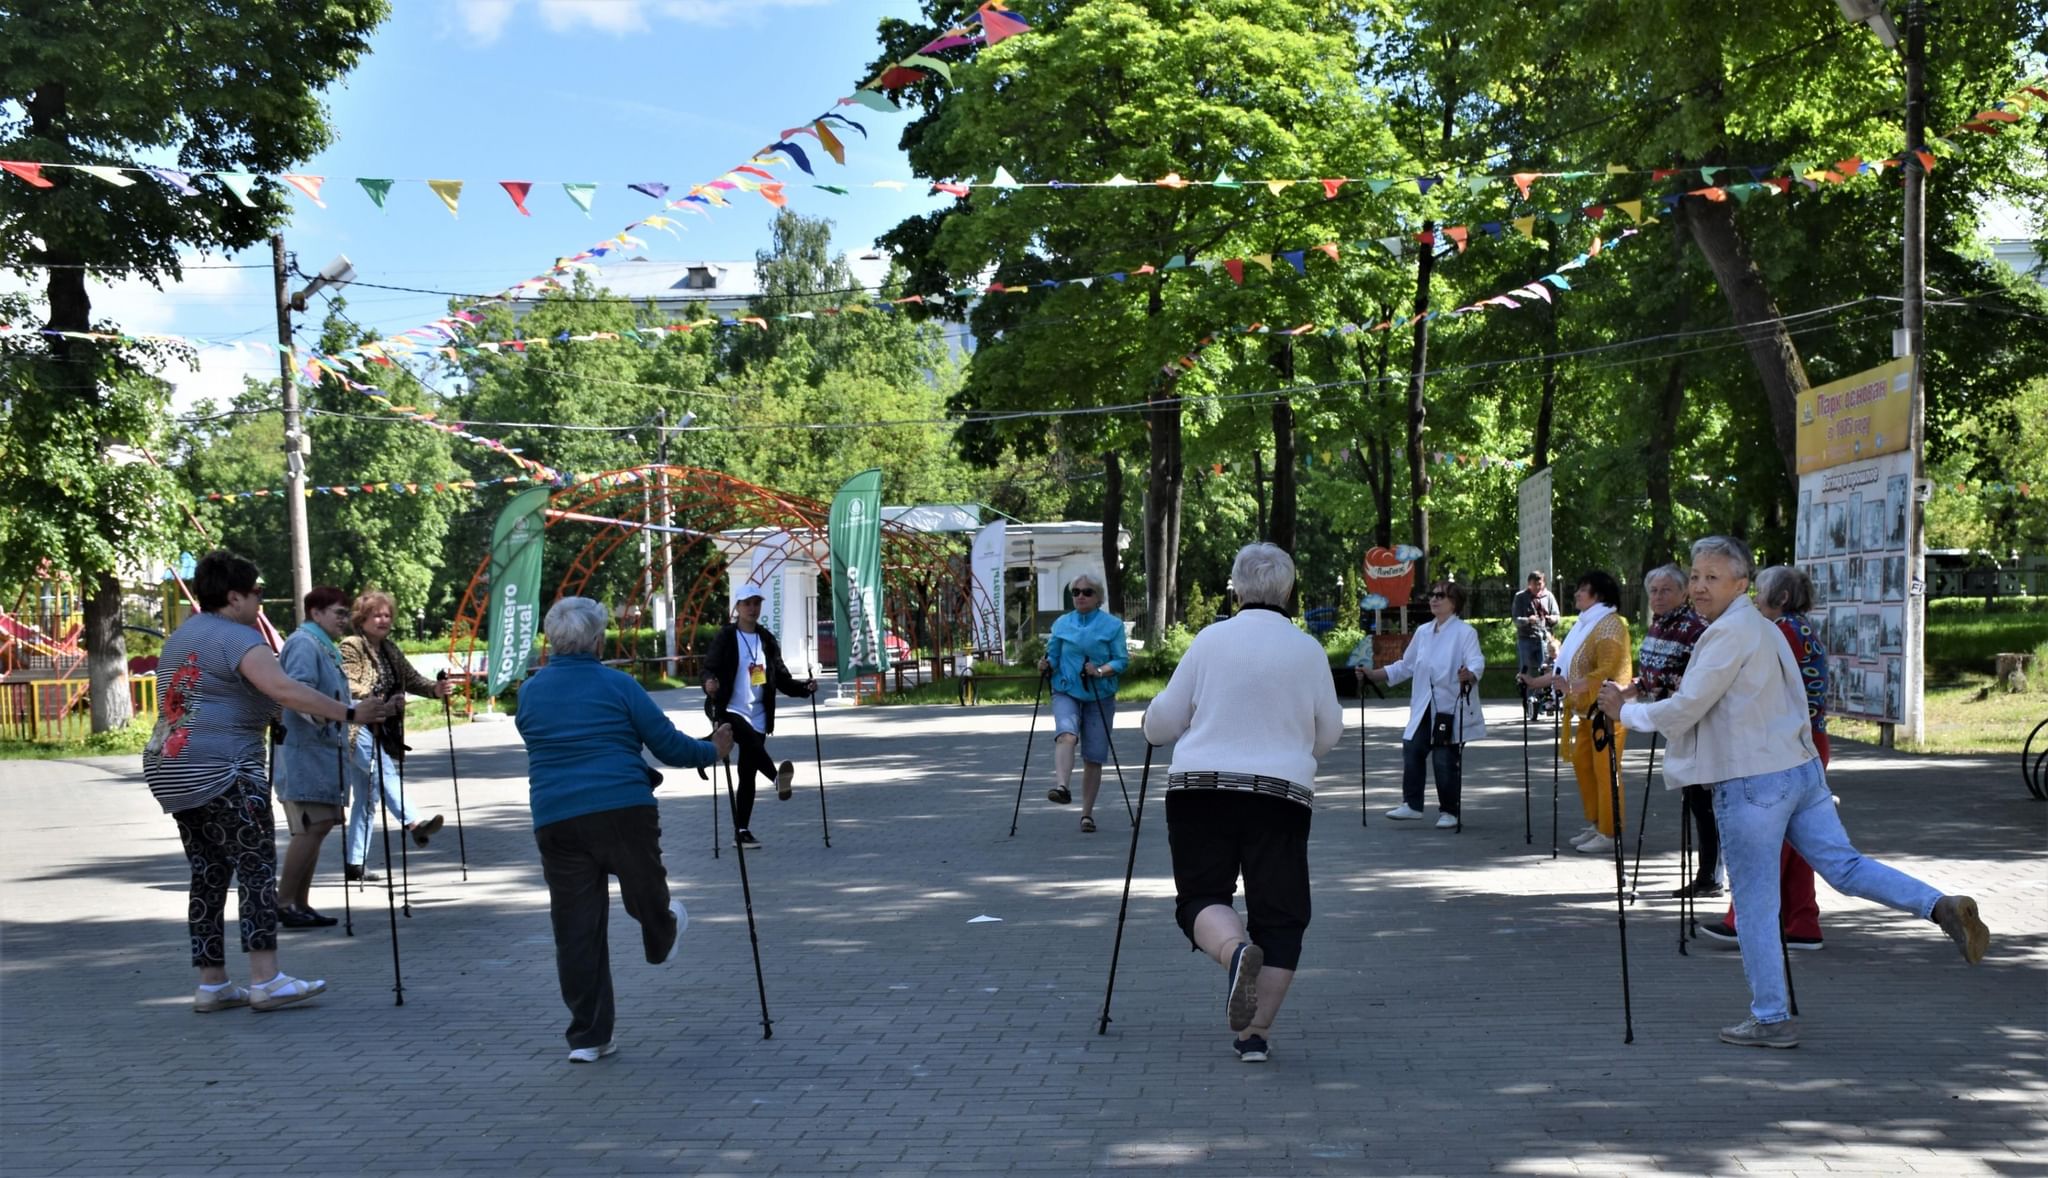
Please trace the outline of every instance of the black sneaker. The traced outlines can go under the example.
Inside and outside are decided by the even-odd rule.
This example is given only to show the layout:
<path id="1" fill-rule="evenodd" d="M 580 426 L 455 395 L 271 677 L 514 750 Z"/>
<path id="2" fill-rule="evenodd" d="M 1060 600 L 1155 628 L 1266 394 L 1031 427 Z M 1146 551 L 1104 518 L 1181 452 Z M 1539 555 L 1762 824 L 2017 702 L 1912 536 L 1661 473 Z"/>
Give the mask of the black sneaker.
<path id="1" fill-rule="evenodd" d="M 1257 1004 L 1256 981 L 1263 963 L 1263 949 L 1249 942 L 1239 946 L 1233 953 L 1228 970 L 1229 986 L 1227 993 L 1226 1012 L 1228 1023 L 1233 1031 L 1241 1031 L 1250 1025 L 1255 1017 Z"/>
<path id="2" fill-rule="evenodd" d="M 1672 898 L 1677 899 L 1718 897 L 1722 895 L 1722 887 L 1711 879 L 1699 880 L 1671 892 Z"/>
<path id="3" fill-rule="evenodd" d="M 352 882 L 376 882 L 380 880 L 380 876 L 361 865 L 348 865 L 345 870 L 345 880 Z"/>
<path id="4" fill-rule="evenodd" d="M 1817 951 L 1823 949 L 1823 939 L 1818 937 L 1805 937 L 1788 935 L 1783 938 L 1788 948 L 1794 950 Z"/>
<path id="5" fill-rule="evenodd" d="M 279 925 L 283 928 L 296 929 L 331 927 L 339 923 L 339 919 L 326 916 L 310 909 L 280 908 L 278 912 Z"/>
<path id="6" fill-rule="evenodd" d="M 755 850 L 762 849 L 763 845 L 749 830 L 743 829 L 735 833 L 735 845 L 739 848 L 745 850 Z"/>
<path id="7" fill-rule="evenodd" d="M 1247 1063 L 1266 1062 L 1269 1057 L 1268 1043 L 1262 1036 L 1251 1035 L 1234 1041 L 1233 1046 L 1240 1060 Z"/>
<path id="8" fill-rule="evenodd" d="M 1736 929 L 1723 922 L 1716 923 L 1699 925 L 1697 931 L 1699 936 L 1713 942 L 1728 946 L 1738 945 L 1738 935 Z"/>

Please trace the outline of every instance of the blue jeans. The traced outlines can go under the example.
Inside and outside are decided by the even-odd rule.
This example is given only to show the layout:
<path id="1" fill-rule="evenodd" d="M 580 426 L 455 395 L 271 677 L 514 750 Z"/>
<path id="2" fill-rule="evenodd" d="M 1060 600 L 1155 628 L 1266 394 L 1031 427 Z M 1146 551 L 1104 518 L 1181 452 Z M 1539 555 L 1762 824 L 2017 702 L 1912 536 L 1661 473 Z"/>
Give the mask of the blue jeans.
<path id="1" fill-rule="evenodd" d="M 1072 734 L 1078 737 L 1081 760 L 1087 764 L 1101 765 L 1110 760 L 1110 737 L 1107 724 L 1112 722 L 1115 714 L 1115 699 L 1106 695 L 1091 699 L 1082 699 L 1054 691 L 1052 697 L 1055 735 Z"/>
<path id="2" fill-rule="evenodd" d="M 376 811 L 377 771 L 373 756 L 382 761 L 385 803 L 403 827 L 416 821 L 417 811 L 407 805 L 404 787 L 398 766 L 377 746 L 368 728 L 358 727 L 352 746 L 349 766 L 352 801 L 350 805 L 344 847 L 347 864 L 359 867 L 364 865 Z"/>
<path id="3" fill-rule="evenodd" d="M 1402 784 L 1404 804 L 1415 810 L 1424 809 L 1424 771 L 1426 762 L 1434 769 L 1440 812 L 1456 817 L 1460 814 L 1461 790 L 1461 750 L 1456 746 L 1431 746 L 1433 712 L 1432 708 L 1425 711 L 1414 735 L 1403 739 L 1403 773 Z"/>
<path id="4" fill-rule="evenodd" d="M 1839 892 L 1928 918 L 1942 893 L 1923 882 L 1860 854 L 1850 843 L 1835 808 L 1818 758 L 1791 769 L 1719 782 L 1714 788 L 1714 809 L 1735 906 L 1742 915 L 1736 926 L 1744 971 L 1752 994 L 1751 1013 L 1759 1022 L 1772 1023 L 1791 1018 L 1780 938 L 1780 844 L 1788 840 L 1822 878 Z"/>

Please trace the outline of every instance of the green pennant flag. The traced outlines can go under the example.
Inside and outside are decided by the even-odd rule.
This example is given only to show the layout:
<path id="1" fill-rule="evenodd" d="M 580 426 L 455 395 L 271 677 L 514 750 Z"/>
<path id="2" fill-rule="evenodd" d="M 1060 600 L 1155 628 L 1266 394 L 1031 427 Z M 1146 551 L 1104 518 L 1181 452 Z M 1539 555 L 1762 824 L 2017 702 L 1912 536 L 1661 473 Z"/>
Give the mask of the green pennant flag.
<path id="1" fill-rule="evenodd" d="M 1226 169 L 1221 171 L 1212 183 L 1212 187 L 1233 189 L 1242 188 L 1242 183 L 1231 177 Z"/>
<path id="2" fill-rule="evenodd" d="M 564 182 L 563 187 L 565 192 L 588 217 L 591 213 L 592 203 L 597 187 L 597 183 L 581 182 Z"/>
<path id="3" fill-rule="evenodd" d="M 854 103 L 867 108 L 886 113 L 898 113 L 901 108 L 885 96 L 873 90 L 861 89 L 846 97 Z"/>
<path id="4" fill-rule="evenodd" d="M 522 680 L 532 657 L 540 623 L 540 584 L 546 507 L 552 488 L 540 485 L 518 495 L 502 510 L 494 528 L 489 566 L 488 657 L 488 693 L 494 697 Z"/>
<path id="5" fill-rule="evenodd" d="M 849 189 L 843 186 L 826 184 L 815 184 L 811 187 L 840 195 L 849 195 Z"/>
<path id="6" fill-rule="evenodd" d="M 1476 195 L 1496 182 L 1494 177 L 1488 176 L 1467 177 L 1465 183 L 1470 193 Z"/>
<path id="7" fill-rule="evenodd" d="M 880 494 L 882 471 L 870 468 L 846 481 L 836 493 L 829 510 L 828 523 L 833 615 L 838 636 L 837 671 L 842 684 L 857 675 L 878 673 L 886 669 L 882 645 Z"/>
<path id="8" fill-rule="evenodd" d="M 1394 181 L 1390 179 L 1368 179 L 1366 183 L 1370 192 L 1376 195 L 1385 193 L 1392 185 Z"/>
<path id="9" fill-rule="evenodd" d="M 386 201 L 395 181 L 387 178 L 359 178 L 355 180 L 379 209 L 386 208 Z"/>
<path id="10" fill-rule="evenodd" d="M 257 177 L 254 173 L 216 172 L 214 176 L 233 193 L 244 206 L 254 207 L 255 203 L 249 196 Z"/>

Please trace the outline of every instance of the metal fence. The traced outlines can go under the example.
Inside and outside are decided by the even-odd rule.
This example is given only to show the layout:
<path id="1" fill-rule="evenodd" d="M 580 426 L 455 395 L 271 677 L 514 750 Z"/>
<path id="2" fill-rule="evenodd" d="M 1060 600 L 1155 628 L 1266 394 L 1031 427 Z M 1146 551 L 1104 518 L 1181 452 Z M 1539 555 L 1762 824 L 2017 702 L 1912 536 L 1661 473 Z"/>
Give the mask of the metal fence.
<path id="1" fill-rule="evenodd" d="M 86 678 L 67 679 L 32 679 L 0 683 L 0 740 L 51 744 L 81 741 L 91 734 L 91 721 Z M 129 676 L 134 723 L 154 725 L 157 715 L 157 679 L 152 673 Z"/>

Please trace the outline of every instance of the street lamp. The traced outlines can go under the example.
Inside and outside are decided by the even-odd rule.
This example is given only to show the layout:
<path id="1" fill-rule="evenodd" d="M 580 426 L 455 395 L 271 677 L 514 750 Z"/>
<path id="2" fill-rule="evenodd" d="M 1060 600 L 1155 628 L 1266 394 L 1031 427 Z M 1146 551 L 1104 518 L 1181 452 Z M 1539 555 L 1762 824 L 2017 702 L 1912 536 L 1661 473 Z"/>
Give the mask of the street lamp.
<path id="1" fill-rule="evenodd" d="M 1922 0 L 1906 0 L 1904 42 L 1882 0 L 1836 0 L 1845 18 L 1868 25 L 1887 49 L 1902 50 L 1905 79 L 1905 149 L 1900 161 L 1903 182 L 1902 319 L 1894 338 L 1894 357 L 1913 357 L 1907 442 L 1913 462 L 1913 493 L 1910 497 L 1907 561 L 1911 570 L 1907 590 L 1905 638 L 1907 724 L 1914 744 L 1925 742 L 1924 671 L 1926 580 L 1924 552 L 1925 505 L 1929 486 L 1925 462 L 1925 357 L 1924 342 L 1925 256 L 1925 24 Z M 1882 725 L 1881 734 L 1889 745 L 1892 726 Z"/>
<path id="2" fill-rule="evenodd" d="M 294 616 L 300 624 L 304 623 L 304 599 L 313 588 L 306 500 L 306 463 L 311 451 L 310 438 L 302 428 L 297 386 L 292 361 L 291 311 L 305 311 L 307 298 L 322 289 L 343 287 L 353 280 L 356 272 L 346 255 L 337 255 L 303 290 L 287 295 L 287 263 L 282 233 L 272 235 L 273 270 L 280 360 L 280 389 L 285 430 L 286 492 Z"/>

